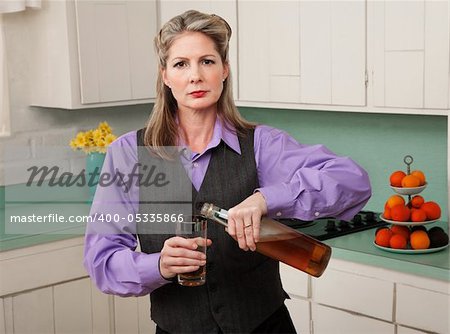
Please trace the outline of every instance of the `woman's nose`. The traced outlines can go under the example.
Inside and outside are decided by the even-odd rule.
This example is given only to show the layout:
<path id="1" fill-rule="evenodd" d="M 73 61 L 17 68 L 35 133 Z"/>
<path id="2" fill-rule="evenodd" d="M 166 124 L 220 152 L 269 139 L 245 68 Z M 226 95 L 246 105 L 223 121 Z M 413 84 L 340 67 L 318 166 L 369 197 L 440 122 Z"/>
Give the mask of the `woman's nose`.
<path id="1" fill-rule="evenodd" d="M 190 77 L 190 81 L 191 83 L 195 83 L 201 81 L 201 75 L 200 70 L 198 66 L 193 66 L 191 69 Z"/>

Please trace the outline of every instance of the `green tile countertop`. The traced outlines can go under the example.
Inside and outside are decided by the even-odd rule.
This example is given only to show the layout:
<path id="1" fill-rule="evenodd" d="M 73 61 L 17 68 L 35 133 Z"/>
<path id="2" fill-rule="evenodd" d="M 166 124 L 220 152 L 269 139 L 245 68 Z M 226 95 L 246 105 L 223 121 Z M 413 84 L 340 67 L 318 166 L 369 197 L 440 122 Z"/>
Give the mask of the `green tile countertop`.
<path id="1" fill-rule="evenodd" d="M 46 183 L 39 187 L 30 187 L 22 184 L 6 187 L 0 187 L 0 251 L 5 251 L 83 236 L 84 232 L 84 223 L 41 223 L 21 222 L 13 223 L 10 221 L 12 215 L 24 216 L 28 217 L 32 215 L 41 216 L 46 216 L 50 214 L 69 216 L 70 215 L 80 217 L 88 215 L 90 206 L 88 187 L 49 187 Z"/>
<path id="2" fill-rule="evenodd" d="M 393 253 L 379 249 L 373 245 L 375 230 L 368 230 L 327 240 L 324 242 L 331 246 L 333 251 L 332 256 L 335 258 L 368 265 L 397 271 L 420 276 L 446 281 L 450 281 L 450 256 L 449 247 L 443 250 L 437 252 L 424 254 L 403 254 Z M 431 226 L 439 226 L 447 230 L 446 222 L 438 222 L 434 224 L 427 225 L 427 229 Z"/>
<path id="3" fill-rule="evenodd" d="M 37 245 L 55 241 L 63 240 L 82 236 L 84 233 L 84 226 L 80 224 L 59 227 L 55 229 L 54 224 L 47 230 L 42 229 L 43 223 L 37 229 L 30 223 L 27 224 L 17 223 L 13 225 L 6 222 L 7 217 L 12 210 L 30 214 L 39 214 L 42 209 L 47 211 L 47 207 L 55 208 L 55 204 L 42 204 L 38 205 L 34 204 L 26 205 L 22 205 L 16 208 L 8 209 L 8 214 L 5 215 L 5 209 L 0 208 L 0 252 Z M 58 204 L 58 212 L 69 212 L 78 214 L 84 211 L 85 216 L 88 212 L 87 209 L 90 204 Z"/>

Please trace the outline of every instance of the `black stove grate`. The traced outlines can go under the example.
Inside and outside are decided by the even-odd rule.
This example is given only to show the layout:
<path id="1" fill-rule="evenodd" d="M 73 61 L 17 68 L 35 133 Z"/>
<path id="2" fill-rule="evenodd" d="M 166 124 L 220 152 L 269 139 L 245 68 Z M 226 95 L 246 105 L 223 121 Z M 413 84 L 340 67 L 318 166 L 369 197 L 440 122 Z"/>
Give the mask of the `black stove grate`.
<path id="1" fill-rule="evenodd" d="M 277 219 L 278 221 L 301 232 L 311 236 L 318 240 L 325 240 L 341 236 L 387 225 L 388 224 L 379 218 L 379 214 L 371 211 L 361 211 L 350 221 L 339 220 L 334 218 L 322 218 L 312 221 L 305 221 L 297 219 Z"/>

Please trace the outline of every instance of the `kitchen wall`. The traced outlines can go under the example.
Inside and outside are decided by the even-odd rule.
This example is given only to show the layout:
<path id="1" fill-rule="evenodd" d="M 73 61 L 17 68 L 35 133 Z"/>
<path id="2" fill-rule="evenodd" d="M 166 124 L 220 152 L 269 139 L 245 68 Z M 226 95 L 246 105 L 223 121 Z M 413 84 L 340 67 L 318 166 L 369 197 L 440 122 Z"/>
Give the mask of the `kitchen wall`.
<path id="1" fill-rule="evenodd" d="M 389 176 L 396 169 L 406 170 L 406 166 L 403 162 L 403 157 L 408 154 L 413 156 L 414 160 L 412 168 L 423 170 L 428 178 L 428 186 L 422 193 L 426 200 L 433 200 L 439 203 L 443 211 L 442 217 L 447 217 L 448 190 L 447 185 L 447 121 L 445 116 L 401 115 L 385 114 L 332 112 L 320 111 L 241 108 L 242 114 L 250 120 L 267 124 L 284 129 L 295 137 L 298 141 L 309 144 L 322 143 L 339 155 L 349 156 L 367 170 L 371 179 L 374 194 L 366 206 L 368 210 L 382 211 L 385 200 L 394 193 L 389 186 Z"/>
<path id="2" fill-rule="evenodd" d="M 338 154 L 349 156 L 367 170 L 371 179 L 373 190 L 373 195 L 366 208 L 370 210 L 381 211 L 385 201 L 393 193 L 388 184 L 388 179 L 391 172 L 398 169 L 406 170 L 402 159 L 407 153 L 414 157 L 413 169 L 421 169 L 426 173 L 428 180 L 428 188 L 421 194 L 428 200 L 433 200 L 439 203 L 443 210 L 443 217 L 447 217 L 448 212 L 447 165 L 447 123 L 444 116 L 398 115 L 335 112 L 317 111 L 246 108 L 240 108 L 243 115 L 250 120 L 284 129 L 302 143 L 322 143 Z M 58 140 L 65 144 L 77 130 L 93 127 L 100 121 L 107 120 L 118 135 L 144 125 L 152 105 L 133 106 L 70 111 L 22 106 L 17 112 L 13 108 L 12 121 L 13 137 L 0 140 L 2 144 L 22 142 L 29 143 L 30 147 Z M 4 162 L 8 165 L 15 162 Z M 18 96 L 14 95 L 12 101 Z"/>

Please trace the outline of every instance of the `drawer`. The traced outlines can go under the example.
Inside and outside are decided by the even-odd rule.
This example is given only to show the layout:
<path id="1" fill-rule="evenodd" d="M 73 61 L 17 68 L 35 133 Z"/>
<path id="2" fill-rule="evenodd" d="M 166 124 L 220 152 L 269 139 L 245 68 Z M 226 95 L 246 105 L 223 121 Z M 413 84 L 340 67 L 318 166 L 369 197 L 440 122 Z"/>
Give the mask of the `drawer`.
<path id="1" fill-rule="evenodd" d="M 396 323 L 438 333 L 448 333 L 449 329 L 450 309 L 450 295 L 444 293 L 421 289 L 416 287 L 398 284 L 397 289 L 396 316 Z"/>
<path id="2" fill-rule="evenodd" d="M 331 306 L 360 313 L 392 322 L 393 318 L 394 283 L 356 274 L 329 269 L 319 279 L 311 278 L 312 296 L 314 302 Z"/>
<path id="3" fill-rule="evenodd" d="M 363 316 L 358 314 L 354 314 L 324 306 L 313 304 L 312 308 L 313 328 L 313 334 L 362 334 L 360 333 L 368 334 L 395 334 L 395 325 L 379 320 Z"/>

